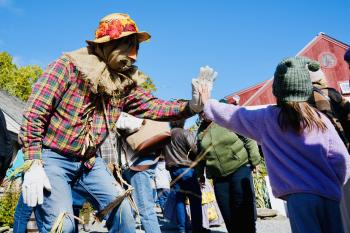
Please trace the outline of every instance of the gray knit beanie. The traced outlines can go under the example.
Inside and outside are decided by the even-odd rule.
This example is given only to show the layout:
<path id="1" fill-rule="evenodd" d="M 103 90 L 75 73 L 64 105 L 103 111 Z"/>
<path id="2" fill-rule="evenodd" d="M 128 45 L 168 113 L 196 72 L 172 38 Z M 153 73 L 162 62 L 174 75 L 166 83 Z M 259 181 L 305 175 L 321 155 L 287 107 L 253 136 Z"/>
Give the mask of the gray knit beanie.
<path id="1" fill-rule="evenodd" d="M 318 63 L 308 58 L 304 57 L 291 57 L 281 61 L 278 65 L 274 74 L 273 89 L 273 93 L 278 100 L 282 102 L 301 102 L 306 101 L 310 98 L 313 89 L 312 84 L 310 77 L 309 71 L 317 71 L 320 67 Z"/>

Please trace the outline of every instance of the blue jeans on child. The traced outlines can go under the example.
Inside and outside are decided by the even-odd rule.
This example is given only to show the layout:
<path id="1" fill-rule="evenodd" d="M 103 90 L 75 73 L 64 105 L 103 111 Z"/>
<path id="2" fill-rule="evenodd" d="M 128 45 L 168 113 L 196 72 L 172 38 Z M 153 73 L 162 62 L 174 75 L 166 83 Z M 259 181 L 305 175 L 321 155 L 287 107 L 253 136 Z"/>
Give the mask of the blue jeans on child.
<path id="1" fill-rule="evenodd" d="M 52 227 L 60 213 L 67 213 L 63 226 L 63 232 L 75 232 L 75 226 L 73 216 L 73 206 L 72 190 L 85 197 L 98 211 L 103 209 L 124 191 L 114 178 L 103 161 L 101 157 L 96 157 L 95 164 L 91 170 L 85 170 L 77 180 L 75 184 L 71 184 L 77 176 L 82 165 L 82 163 L 73 157 L 61 155 L 49 149 L 43 149 L 42 157 L 45 171 L 50 181 L 52 188 L 51 192 L 46 192 L 43 204 L 36 207 L 36 210 L 43 222 L 43 227 L 42 232 L 50 232 Z M 106 225 L 110 232 L 135 233 L 135 224 L 130 204 L 126 198 L 118 208 L 113 209 L 107 216 Z"/>
<path id="2" fill-rule="evenodd" d="M 288 195 L 287 199 L 287 203 L 288 213 L 292 230 L 293 233 L 344 233 L 340 212 L 339 202 L 316 195 L 312 194 L 300 193 L 298 194 L 294 194 Z"/>
<path id="3" fill-rule="evenodd" d="M 155 204 L 153 196 L 153 190 L 151 185 L 151 181 L 154 176 L 154 169 L 155 165 L 150 168 L 144 171 L 134 171 L 129 169 L 124 171 L 123 174 L 125 178 L 134 188 L 132 195 L 138 208 L 142 225 L 146 233 L 161 233 L 160 227 L 158 221 L 158 219 L 154 207 Z"/>
<path id="4" fill-rule="evenodd" d="M 186 210 L 185 201 L 186 195 L 189 199 L 190 203 L 191 218 L 192 232 L 197 233 L 203 232 L 202 221 L 202 196 L 200 186 L 194 169 L 188 169 L 188 167 L 170 168 L 170 173 L 172 180 L 176 179 L 177 177 L 182 176 L 173 186 L 176 192 L 176 212 L 179 232 L 187 232 L 186 226 L 187 224 L 187 214 Z M 184 175 L 180 175 L 187 171 Z"/>

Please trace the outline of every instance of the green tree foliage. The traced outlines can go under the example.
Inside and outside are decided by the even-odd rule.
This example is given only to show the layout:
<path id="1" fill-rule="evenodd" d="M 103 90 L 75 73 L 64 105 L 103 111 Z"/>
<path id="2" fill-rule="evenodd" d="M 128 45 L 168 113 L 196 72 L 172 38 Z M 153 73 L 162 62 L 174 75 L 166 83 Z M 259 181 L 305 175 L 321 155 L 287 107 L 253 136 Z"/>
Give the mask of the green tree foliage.
<path id="1" fill-rule="evenodd" d="M 3 52 L 1 53 L 0 54 L 0 88 L 2 88 L 4 89 L 6 85 L 14 79 L 14 70 L 18 68 L 13 64 L 12 59 L 12 58 L 8 53 L 4 52 Z"/>
<path id="2" fill-rule="evenodd" d="M 12 56 L 5 52 L 0 52 L 0 88 L 6 91 L 12 95 L 17 97 L 24 101 L 27 100 L 31 92 L 31 88 L 33 83 L 39 78 L 43 71 L 39 66 L 35 65 L 24 66 L 19 68 L 14 64 Z"/>
<path id="3" fill-rule="evenodd" d="M 19 197 L 20 193 L 20 189 L 15 183 L 11 183 L 8 188 L 7 186 L 5 191 L 0 198 L 0 227 L 6 227 L 4 226 L 12 227 L 14 220 L 14 214 L 15 210 Z"/>

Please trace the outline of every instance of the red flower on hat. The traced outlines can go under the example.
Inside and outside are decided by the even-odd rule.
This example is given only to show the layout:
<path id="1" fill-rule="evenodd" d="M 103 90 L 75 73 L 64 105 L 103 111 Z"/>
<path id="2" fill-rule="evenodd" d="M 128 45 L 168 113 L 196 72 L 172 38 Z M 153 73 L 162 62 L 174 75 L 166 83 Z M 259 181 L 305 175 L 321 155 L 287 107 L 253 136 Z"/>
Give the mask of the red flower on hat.
<path id="1" fill-rule="evenodd" d="M 124 31 L 137 32 L 137 30 L 135 24 L 126 24 L 124 27 Z"/>
<path id="2" fill-rule="evenodd" d="M 110 22 L 108 26 L 108 30 L 107 32 L 111 39 L 115 39 L 119 37 L 123 30 L 123 26 L 119 20 L 114 20 Z"/>
<path id="3" fill-rule="evenodd" d="M 107 22 L 103 22 L 99 24 L 99 27 L 96 32 L 95 35 L 96 38 L 100 38 L 108 35 L 112 39 L 117 39 L 123 31 L 123 26 L 119 20 L 114 20 Z"/>
<path id="4" fill-rule="evenodd" d="M 107 35 L 108 28 L 108 24 L 105 22 L 103 22 L 99 24 L 99 28 L 96 30 L 95 35 L 96 38 L 99 38 L 104 36 Z"/>
<path id="5" fill-rule="evenodd" d="M 122 32 L 137 32 L 138 30 L 135 24 L 132 20 L 128 19 L 120 18 L 110 20 L 106 21 L 100 23 L 98 28 L 95 33 L 95 38 L 97 39 L 105 36 L 109 36 L 111 40 L 112 39 L 117 39 L 121 36 Z"/>

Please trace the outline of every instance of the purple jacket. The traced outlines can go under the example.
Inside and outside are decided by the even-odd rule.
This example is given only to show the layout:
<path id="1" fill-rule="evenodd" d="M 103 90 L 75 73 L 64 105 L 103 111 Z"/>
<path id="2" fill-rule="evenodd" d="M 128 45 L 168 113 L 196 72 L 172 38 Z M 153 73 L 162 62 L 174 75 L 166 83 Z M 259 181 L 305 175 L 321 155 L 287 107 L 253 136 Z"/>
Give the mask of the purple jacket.
<path id="1" fill-rule="evenodd" d="M 330 121 L 322 114 L 322 120 L 326 123 L 327 129 L 324 133 L 317 130 L 310 131 L 306 130 L 300 135 L 291 130 L 287 131 L 282 131 L 279 126 L 277 120 L 280 109 L 275 106 L 270 106 L 266 108 L 254 110 L 250 110 L 237 106 L 220 103 L 215 100 L 209 100 L 204 107 L 204 111 L 207 117 L 216 123 L 233 131 L 257 141 L 262 147 L 271 184 L 274 196 L 283 199 L 289 194 L 302 193 L 308 193 L 322 196 L 331 199 L 339 201 L 341 197 L 341 187 L 349 177 L 350 170 L 350 158 L 346 148 Z"/>

